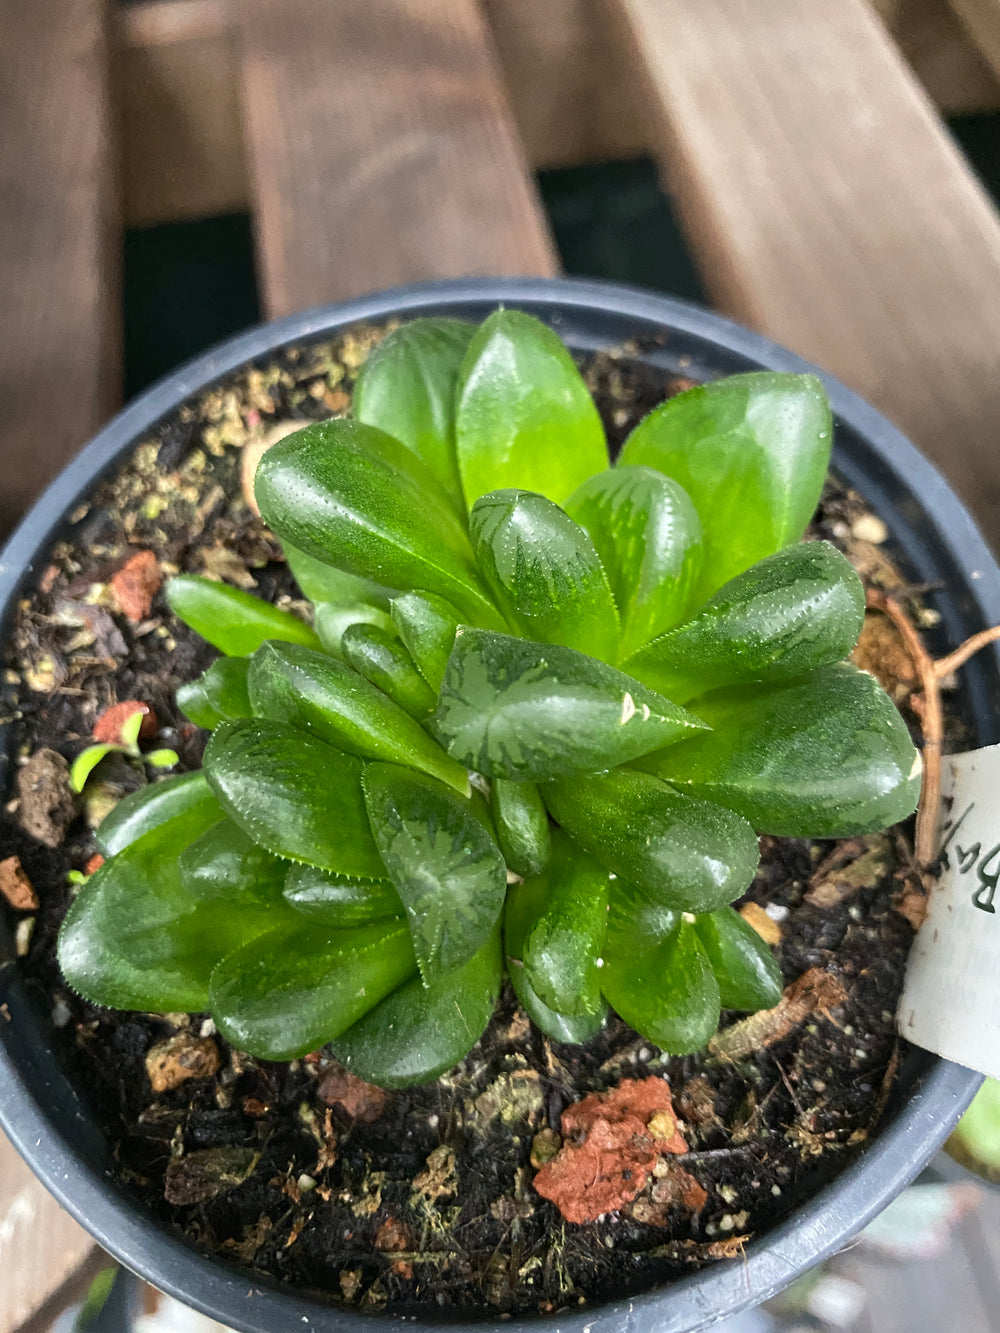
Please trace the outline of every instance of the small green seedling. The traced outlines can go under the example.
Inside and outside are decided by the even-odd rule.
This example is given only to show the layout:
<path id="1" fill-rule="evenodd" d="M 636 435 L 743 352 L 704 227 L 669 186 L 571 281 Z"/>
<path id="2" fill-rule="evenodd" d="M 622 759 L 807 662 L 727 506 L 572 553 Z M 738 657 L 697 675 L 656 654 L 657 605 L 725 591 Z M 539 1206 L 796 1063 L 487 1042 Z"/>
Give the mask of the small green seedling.
<path id="1" fill-rule="evenodd" d="M 123 754 L 129 759 L 143 763 L 159 769 L 174 767 L 180 761 L 177 753 L 171 749 L 162 748 L 143 753 L 139 746 L 139 736 L 144 717 L 144 711 L 140 709 L 130 715 L 120 727 L 121 742 L 99 742 L 86 747 L 75 759 L 70 770 L 69 780 L 71 789 L 76 794 L 82 794 L 89 778 L 104 758 L 111 753 Z"/>
<path id="2" fill-rule="evenodd" d="M 773 954 L 733 907 L 757 872 L 759 834 L 833 838 L 877 830 L 913 812 L 921 763 L 896 709 L 874 680 L 847 662 L 864 619 L 864 590 L 852 567 L 829 543 L 800 540 L 818 501 L 832 446 L 830 411 L 820 382 L 806 375 L 750 373 L 692 389 L 660 405 L 636 427 L 612 466 L 597 407 L 567 350 L 551 330 L 523 313 L 500 309 L 477 328 L 454 320 L 417 320 L 393 332 L 372 354 L 357 382 L 354 418 L 312 424 L 274 445 L 261 461 L 256 498 L 315 610 L 313 627 L 244 593 L 188 575 L 173 579 L 166 594 L 175 612 L 224 654 L 178 697 L 189 718 L 212 731 L 201 772 L 164 779 L 124 799 L 96 833 L 106 861 L 81 890 L 63 925 L 58 953 L 67 981 L 96 1004 L 156 1011 L 210 1010 L 220 1031 L 244 1051 L 282 1061 L 326 1045 L 359 1076 L 392 1088 L 430 1079 L 454 1065 L 483 1034 L 506 974 L 530 1018 L 551 1038 L 582 1043 L 599 1030 L 610 1006 L 644 1036 L 672 1054 L 698 1050 L 716 1030 L 721 1007 L 749 1010 L 776 1004 L 782 981 Z"/>

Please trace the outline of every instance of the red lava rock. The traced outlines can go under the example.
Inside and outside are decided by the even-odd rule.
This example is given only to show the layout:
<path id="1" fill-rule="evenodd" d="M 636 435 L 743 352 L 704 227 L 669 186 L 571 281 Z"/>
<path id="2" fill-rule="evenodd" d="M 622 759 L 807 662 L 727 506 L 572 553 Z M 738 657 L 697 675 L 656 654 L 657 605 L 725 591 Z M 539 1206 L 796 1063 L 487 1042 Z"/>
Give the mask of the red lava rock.
<path id="1" fill-rule="evenodd" d="M 348 1071 L 334 1066 L 325 1073 L 319 1083 L 317 1093 L 321 1100 L 329 1106 L 339 1105 L 347 1115 L 358 1121 L 371 1124 L 381 1116 L 386 1104 L 386 1094 L 384 1090 L 365 1082 Z"/>
<path id="2" fill-rule="evenodd" d="M 373 1243 L 375 1248 L 384 1253 L 397 1253 L 409 1251 L 413 1248 L 413 1241 L 411 1233 L 405 1223 L 390 1215 L 379 1227 L 375 1235 Z"/>
<path id="3" fill-rule="evenodd" d="M 139 731 L 139 739 L 148 739 L 156 734 L 159 729 L 159 723 L 155 711 L 147 704 L 134 699 L 117 703 L 104 710 L 97 719 L 93 728 L 93 739 L 98 742 L 120 745 L 124 743 L 122 728 L 137 712 L 143 715 Z"/>
<path id="4" fill-rule="evenodd" d="M 139 622 L 149 615 L 153 598 L 162 584 L 162 574 L 156 555 L 150 550 L 141 550 L 132 555 L 112 577 L 111 585 L 121 610 L 131 622 Z"/>
<path id="5" fill-rule="evenodd" d="M 565 1145 L 535 1176 L 534 1185 L 539 1194 L 553 1202 L 568 1221 L 585 1224 L 634 1200 L 645 1185 L 653 1165 L 662 1153 L 685 1153 L 688 1147 L 678 1128 L 668 1084 L 654 1077 L 641 1080 L 624 1080 L 609 1092 L 592 1094 L 564 1111 L 560 1122 Z"/>
<path id="6" fill-rule="evenodd" d="M 13 855 L 0 861 L 0 892 L 12 908 L 19 911 L 32 911 L 38 909 L 40 905 L 38 896 L 17 855 Z"/>
<path id="7" fill-rule="evenodd" d="M 104 863 L 105 857 L 99 853 L 94 853 L 87 861 L 84 866 L 84 873 L 89 876 L 96 872 Z"/>
<path id="8" fill-rule="evenodd" d="M 682 1208 L 690 1212 L 699 1212 L 707 1202 L 708 1192 L 696 1178 L 676 1163 L 668 1163 L 664 1174 L 658 1178 L 652 1189 L 652 1198 L 654 1203 L 671 1205 Z M 662 1169 L 657 1166 L 657 1174 Z"/>
<path id="9" fill-rule="evenodd" d="M 373 1243 L 374 1248 L 389 1255 L 405 1253 L 413 1249 L 413 1239 L 412 1234 L 406 1224 L 389 1215 L 377 1230 Z M 409 1260 L 397 1259 L 391 1266 L 391 1271 L 397 1274 L 405 1280 L 413 1279 L 413 1266 Z"/>

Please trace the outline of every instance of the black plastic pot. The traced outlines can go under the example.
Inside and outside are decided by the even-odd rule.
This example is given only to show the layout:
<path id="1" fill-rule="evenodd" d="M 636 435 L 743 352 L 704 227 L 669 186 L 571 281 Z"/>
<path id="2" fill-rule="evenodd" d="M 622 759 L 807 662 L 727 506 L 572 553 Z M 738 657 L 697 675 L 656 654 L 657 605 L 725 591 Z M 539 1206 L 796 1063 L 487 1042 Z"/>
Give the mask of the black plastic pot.
<path id="1" fill-rule="evenodd" d="M 433 313 L 480 319 L 499 303 L 522 307 L 552 324 L 572 348 L 587 351 L 637 338 L 643 359 L 667 373 L 702 379 L 763 367 L 791 372 L 813 369 L 782 348 L 701 309 L 659 296 L 599 283 L 537 280 L 465 280 L 401 289 L 289 318 L 240 336 L 168 377 L 135 401 L 88 446 L 43 496 L 0 555 L 0 626 L 53 539 L 67 528 L 66 517 L 135 443 L 187 399 L 239 367 L 283 345 L 327 336 L 360 321 Z M 369 1326 L 373 1317 L 344 1311 L 250 1278 L 247 1273 L 203 1255 L 148 1216 L 115 1178 L 109 1150 L 82 1100 L 57 1066 L 49 1048 L 48 1015 L 31 1008 L 13 965 L 0 965 L 0 999 L 11 1019 L 0 1023 L 0 1122 L 28 1163 L 62 1204 L 117 1258 L 156 1286 L 238 1330 L 331 1333 Z M 878 1135 L 838 1178 L 782 1224 L 751 1242 L 743 1259 L 718 1264 L 631 1299 L 529 1321 L 483 1322 L 500 1333 L 534 1325 L 597 1333 L 687 1333 L 763 1300 L 840 1247 L 898 1193 L 941 1144 L 980 1083 L 979 1075 L 914 1049 L 904 1063 Z M 942 589 L 928 599 L 941 614 L 943 638 L 951 645 L 1000 618 L 1000 572 L 966 511 L 940 476 L 886 420 L 838 383 L 824 376 L 836 417 L 834 466 L 844 481 L 858 489 L 890 528 L 894 555 L 911 581 Z M 1000 653 L 980 654 L 963 673 L 978 745 L 998 740 L 997 700 L 1000 696 Z M 0 734 L 0 792 L 7 791 L 8 744 Z M 0 939 L 0 960 L 13 958 L 9 940 Z"/>

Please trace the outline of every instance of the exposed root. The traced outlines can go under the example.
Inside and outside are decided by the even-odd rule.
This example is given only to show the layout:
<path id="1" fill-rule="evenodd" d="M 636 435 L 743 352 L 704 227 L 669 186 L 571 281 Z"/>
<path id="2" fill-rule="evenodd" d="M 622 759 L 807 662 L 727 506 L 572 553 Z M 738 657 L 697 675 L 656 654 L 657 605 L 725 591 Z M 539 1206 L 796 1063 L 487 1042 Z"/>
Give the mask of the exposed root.
<path id="1" fill-rule="evenodd" d="M 1000 639 L 1000 626 L 977 633 L 944 658 L 935 661 L 925 649 L 918 633 L 901 605 L 893 596 L 873 587 L 866 594 L 867 606 L 888 616 L 898 630 L 921 684 L 921 694 L 911 696 L 911 705 L 920 720 L 923 743 L 924 774 L 916 817 L 914 855 L 918 868 L 925 871 L 932 866 L 937 854 L 937 832 L 940 818 L 943 721 L 940 682 L 983 648 Z"/>

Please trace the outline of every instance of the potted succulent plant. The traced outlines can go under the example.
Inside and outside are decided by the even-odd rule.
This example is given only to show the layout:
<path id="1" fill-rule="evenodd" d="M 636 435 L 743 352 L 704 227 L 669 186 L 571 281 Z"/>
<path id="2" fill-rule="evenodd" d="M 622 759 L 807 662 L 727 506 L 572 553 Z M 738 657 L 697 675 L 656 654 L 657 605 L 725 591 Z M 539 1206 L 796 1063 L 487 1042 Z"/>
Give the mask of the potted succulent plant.
<path id="1" fill-rule="evenodd" d="M 432 289 L 338 312 L 339 328 L 370 317 L 433 315 L 389 333 L 359 372 L 350 413 L 308 425 L 269 447 L 258 467 L 254 495 L 313 611 L 297 615 L 225 584 L 184 573 L 166 585 L 171 610 L 224 655 L 179 690 L 181 712 L 213 733 L 200 770 L 146 784 L 116 805 L 96 830 L 102 863 L 76 896 L 59 934 L 59 962 L 67 983 L 95 1005 L 172 1014 L 210 1012 L 201 1041 L 220 1035 L 258 1062 L 312 1061 L 389 1090 L 428 1082 L 463 1059 L 493 1018 L 505 971 L 553 1070 L 551 1040 L 575 1048 L 601 1031 L 609 1006 L 667 1058 L 702 1050 L 726 1010 L 782 1012 L 782 977 L 756 918 L 730 907 L 758 880 L 758 839 L 854 839 L 902 820 L 916 807 L 921 762 L 897 710 L 871 676 L 845 661 L 863 625 L 865 590 L 847 559 L 825 540 L 799 542 L 821 496 L 833 435 L 824 386 L 790 358 L 708 316 L 653 299 L 575 285 Z M 749 1270 L 723 1267 L 674 1282 L 665 1306 L 641 1295 L 658 1327 L 684 1329 L 764 1296 L 845 1238 L 921 1164 L 907 1157 L 917 1114 L 927 1155 L 975 1085 L 967 1073 L 915 1058 L 897 1084 L 891 1128 L 817 1201 L 828 1230 L 788 1259 L 789 1223 L 746 1248 Z M 622 1108 L 593 1093 L 589 1128 L 562 1117 L 567 1146 L 525 1115 L 538 1190 L 577 1226 L 636 1198 L 653 1171 L 675 1191 L 629 1214 L 627 1227 L 672 1227 L 676 1208 L 703 1209 L 703 1184 L 664 1156 L 694 1157 L 656 1064 L 619 1086 L 650 1103 Z M 679 344 L 632 355 L 706 380 L 725 370 L 745 373 L 672 396 L 635 424 L 611 467 L 600 416 L 575 363 L 549 326 L 499 300 L 548 317 L 577 353 L 665 328 Z M 225 1305 L 240 1282 L 160 1234 L 150 1243 L 170 1261 L 152 1279 L 240 1327 L 261 1328 L 290 1311 L 319 1328 L 350 1317 L 273 1288 Z M 896 527 L 898 478 L 884 450 L 860 487 L 894 533 L 908 577 L 950 579 L 949 629 L 977 629 L 973 584 L 954 585 L 953 566 L 973 550 L 980 569 L 992 569 L 963 518 L 957 558 Z M 573 1160 L 593 1126 L 636 1114 L 643 1151 L 615 1183 L 580 1184 Z M 365 1176 L 375 1245 L 399 1280 L 413 1281 L 413 1266 L 442 1262 Z M 858 481 L 851 414 L 915 465 L 888 427 L 834 385 L 833 401 L 848 448 L 836 461 L 847 483 Z M 167 1169 L 167 1198 L 183 1206 L 217 1197 L 195 1171 L 198 1149 L 180 1140 Z M 32 1086 L 8 1099 L 7 1120 L 22 1145 L 40 1111 Z M 847 1001 L 799 967 L 803 1014 Z M 24 1063 L 29 1019 L 17 1014 L 6 1058 L 31 1085 L 37 1056 Z M 171 406 L 153 395 L 136 422 L 122 418 L 115 453 Z M 255 1143 L 226 1158 L 233 1188 L 251 1177 L 264 1149 Z M 142 759 L 134 733 L 78 762 L 78 786 L 110 746 Z M 334 1180 L 301 1173 L 282 1189 L 294 1203 Z M 96 1232 L 134 1267 L 150 1268 L 96 1217 Z M 719 1249 L 743 1225 L 731 1216 L 700 1234 Z M 85 1170 L 64 1193 L 79 1213 L 93 1197 Z M 273 331 L 272 347 L 331 326 L 329 321 Z M 746 1060 L 750 1028 L 714 1055 Z M 583 311 L 599 293 L 601 317 L 588 329 Z M 453 1193 L 453 1182 L 429 1181 L 415 1191 Z M 107 1217 L 130 1207 L 116 1198 L 98 1206 Z M 619 1320 L 621 1302 L 585 1318 Z M 330 1097 L 346 1113 L 357 1086 Z M 248 346 L 236 344 L 226 364 L 247 360 Z M 645 1047 L 619 1070 L 651 1061 Z M 327 1115 L 326 1166 L 336 1150 Z M 353 1104 L 349 1132 L 368 1112 Z"/>

